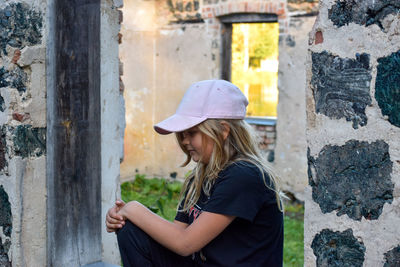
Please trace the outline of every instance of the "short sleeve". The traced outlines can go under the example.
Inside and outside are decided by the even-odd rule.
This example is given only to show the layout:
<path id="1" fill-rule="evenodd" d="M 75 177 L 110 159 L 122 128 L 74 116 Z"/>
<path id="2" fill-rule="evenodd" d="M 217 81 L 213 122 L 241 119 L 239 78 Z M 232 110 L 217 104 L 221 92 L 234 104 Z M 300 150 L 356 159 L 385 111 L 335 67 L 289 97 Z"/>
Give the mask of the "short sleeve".
<path id="1" fill-rule="evenodd" d="M 256 166 L 246 162 L 239 162 L 228 166 L 226 170 L 223 171 L 217 179 L 209 200 L 203 209 L 205 211 L 239 217 L 252 222 L 262 206 L 267 202 L 272 202 L 275 195 L 273 191 L 265 186 L 261 173 Z M 269 175 L 264 175 L 267 180 Z"/>
<path id="2" fill-rule="evenodd" d="M 184 199 L 180 202 L 179 207 L 177 213 L 175 217 L 175 220 L 188 224 L 189 224 L 189 215 L 185 212 L 182 211 L 184 202 Z"/>

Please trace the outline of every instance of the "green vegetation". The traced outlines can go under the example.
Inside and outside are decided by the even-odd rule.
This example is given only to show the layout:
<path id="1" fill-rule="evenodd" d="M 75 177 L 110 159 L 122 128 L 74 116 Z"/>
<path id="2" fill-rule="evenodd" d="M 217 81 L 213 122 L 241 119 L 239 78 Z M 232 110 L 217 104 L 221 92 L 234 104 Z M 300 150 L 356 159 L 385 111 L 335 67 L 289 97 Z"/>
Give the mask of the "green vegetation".
<path id="1" fill-rule="evenodd" d="M 304 233 L 303 231 L 304 227 L 304 205 L 297 203 L 286 203 L 285 207 L 284 226 L 284 267 L 292 267 L 303 266 L 304 260 L 304 251 L 303 247 Z"/>
<path id="2" fill-rule="evenodd" d="M 121 185 L 121 198 L 126 202 L 133 200 L 137 200 L 148 207 L 154 212 L 171 221 L 174 219 L 179 199 L 180 192 L 182 184 L 176 181 L 168 181 L 165 179 L 152 178 L 154 179 L 147 179 L 142 175 L 137 175 L 133 182 L 126 182 Z M 285 214 L 284 221 L 285 225 L 284 246 L 284 267 L 292 267 L 303 266 L 304 257 L 303 254 L 303 226 L 304 206 L 300 204 L 296 204 L 286 203 L 285 208 Z"/>

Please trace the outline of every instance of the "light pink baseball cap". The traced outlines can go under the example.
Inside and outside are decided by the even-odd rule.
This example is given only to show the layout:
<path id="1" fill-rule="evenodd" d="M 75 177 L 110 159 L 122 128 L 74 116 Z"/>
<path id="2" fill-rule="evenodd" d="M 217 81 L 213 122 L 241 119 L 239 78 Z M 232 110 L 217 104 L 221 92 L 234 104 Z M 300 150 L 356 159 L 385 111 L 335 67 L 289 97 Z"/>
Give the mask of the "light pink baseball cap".
<path id="1" fill-rule="evenodd" d="M 160 122 L 153 127 L 160 134 L 169 134 L 173 132 L 180 132 L 188 129 L 208 119 L 244 119 L 246 114 L 246 106 L 248 105 L 248 101 L 244 95 L 236 85 L 224 80 L 207 80 L 194 83 L 189 87 L 179 105 L 175 114 Z"/>

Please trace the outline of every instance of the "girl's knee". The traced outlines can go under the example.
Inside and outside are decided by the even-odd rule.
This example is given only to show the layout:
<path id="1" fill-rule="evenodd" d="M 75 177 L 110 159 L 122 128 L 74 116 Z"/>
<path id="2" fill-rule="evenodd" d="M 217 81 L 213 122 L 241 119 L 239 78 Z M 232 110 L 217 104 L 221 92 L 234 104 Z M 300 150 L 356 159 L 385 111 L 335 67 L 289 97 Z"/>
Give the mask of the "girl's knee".
<path id="1" fill-rule="evenodd" d="M 117 236 L 118 244 L 123 246 L 127 244 L 131 244 L 136 241 L 142 242 L 143 240 L 148 238 L 146 233 L 144 232 L 138 227 L 128 220 L 127 220 L 124 226 L 117 232 Z"/>

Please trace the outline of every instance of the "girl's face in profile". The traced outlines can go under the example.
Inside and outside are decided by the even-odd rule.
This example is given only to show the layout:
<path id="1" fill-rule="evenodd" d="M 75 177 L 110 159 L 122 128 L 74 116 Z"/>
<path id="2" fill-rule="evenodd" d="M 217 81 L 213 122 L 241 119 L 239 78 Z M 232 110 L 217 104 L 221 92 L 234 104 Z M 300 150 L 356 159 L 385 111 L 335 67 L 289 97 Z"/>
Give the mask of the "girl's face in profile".
<path id="1" fill-rule="evenodd" d="M 199 129 L 196 126 L 182 132 L 183 139 L 182 140 L 182 144 L 188 151 L 193 161 L 198 162 L 200 159 L 202 163 L 207 164 L 210 160 L 214 145 L 214 141 L 209 137 L 207 135 L 203 135 Z"/>

